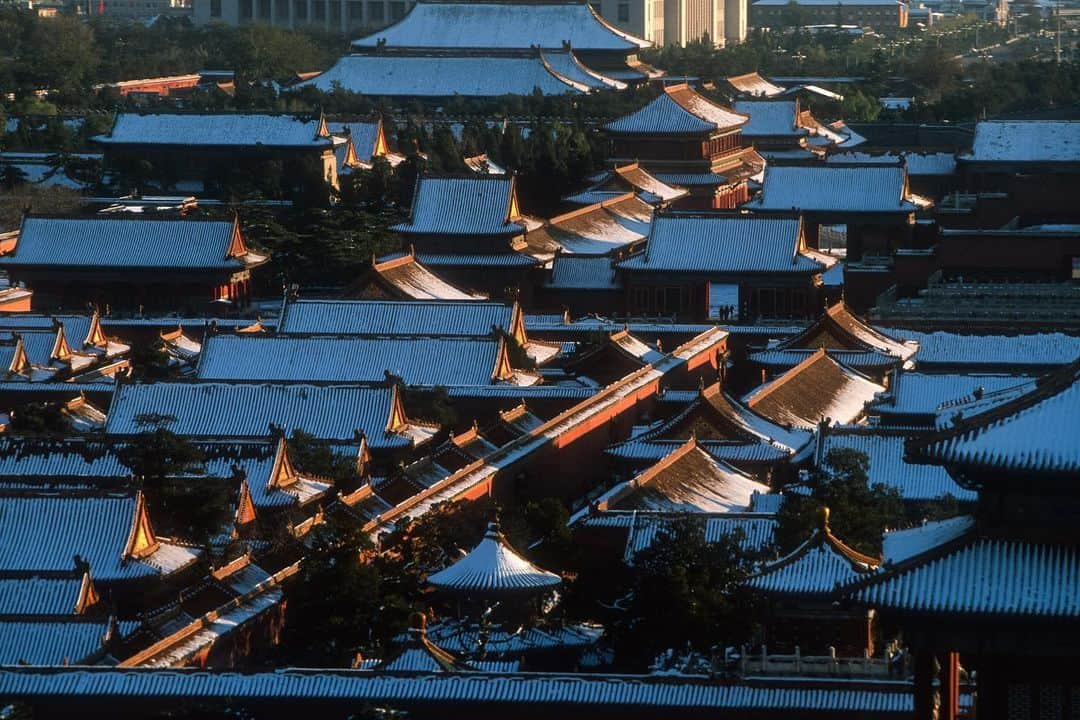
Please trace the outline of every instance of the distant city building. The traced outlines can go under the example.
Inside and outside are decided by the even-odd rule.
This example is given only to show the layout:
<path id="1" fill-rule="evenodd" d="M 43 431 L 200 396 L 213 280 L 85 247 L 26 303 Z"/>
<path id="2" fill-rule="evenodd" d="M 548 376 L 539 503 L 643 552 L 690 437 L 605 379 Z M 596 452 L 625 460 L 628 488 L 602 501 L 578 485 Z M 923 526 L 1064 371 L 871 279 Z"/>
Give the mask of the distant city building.
<path id="1" fill-rule="evenodd" d="M 851 24 L 881 28 L 906 28 L 908 23 L 908 5 L 900 0 L 757 0 L 752 4 L 751 23 L 757 27 L 789 27 L 830 23 Z"/>
<path id="2" fill-rule="evenodd" d="M 238 25 L 256 22 L 284 28 L 317 27 L 344 33 L 363 28 L 381 28 L 403 18 L 413 5 L 412 0 L 193 0 L 193 21 L 198 25 L 217 23 Z"/>
<path id="3" fill-rule="evenodd" d="M 594 11 L 606 21 L 622 30 L 647 39 L 657 45 L 683 45 L 706 38 L 718 47 L 745 41 L 747 26 L 747 0 L 591 0 L 590 4 Z"/>

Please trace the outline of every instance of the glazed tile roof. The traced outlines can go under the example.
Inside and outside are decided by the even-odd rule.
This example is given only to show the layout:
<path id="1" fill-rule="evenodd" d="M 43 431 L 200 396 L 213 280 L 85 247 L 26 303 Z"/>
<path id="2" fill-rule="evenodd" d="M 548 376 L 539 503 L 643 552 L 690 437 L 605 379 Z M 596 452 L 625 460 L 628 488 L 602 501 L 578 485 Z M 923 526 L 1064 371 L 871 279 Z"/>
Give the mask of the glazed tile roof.
<path id="1" fill-rule="evenodd" d="M 426 301 L 308 300 L 287 301 L 278 323 L 278 333 L 286 335 L 340 335 L 408 337 L 417 336 L 440 337 L 490 337 L 496 327 L 509 334 L 514 331 L 515 306 L 500 303 L 471 301 L 441 302 Z"/>
<path id="2" fill-rule="evenodd" d="M 380 120 L 368 122 L 327 122 L 327 128 L 333 135 L 343 135 L 347 133 L 359 158 L 363 162 L 368 162 L 375 157 L 380 130 L 382 125 Z"/>
<path id="3" fill-rule="evenodd" d="M 831 450 L 849 449 L 864 453 L 868 460 L 868 485 L 882 484 L 898 491 L 902 499 L 909 501 L 931 501 L 950 495 L 962 502 L 976 502 L 978 493 L 958 485 L 943 466 L 908 462 L 905 458 L 905 436 L 872 431 L 863 428 L 856 429 L 837 428 L 828 430 L 820 441 L 817 461 L 820 466 L 827 467 L 824 459 Z"/>
<path id="4" fill-rule="evenodd" d="M 568 3 L 539 3 L 524 5 L 506 2 L 422 2 L 417 3 L 405 17 L 395 24 L 353 42 L 353 46 L 359 48 L 373 48 L 383 42 L 390 48 L 490 48 L 521 49 L 536 46 L 561 50 L 565 42 L 578 51 L 604 50 L 620 50 L 628 52 L 652 46 L 648 41 L 632 36 L 610 25 L 584 4 Z"/>
<path id="5" fill-rule="evenodd" d="M 501 341 L 484 339 L 437 338 L 383 338 L 214 335 L 204 343 L 197 370 L 199 380 L 232 381 L 385 383 L 387 372 L 400 378 L 408 385 L 436 386 L 491 385 L 503 347 Z"/>
<path id="6" fill-rule="evenodd" d="M 876 329 L 851 312 L 842 301 L 831 306 L 820 316 L 816 322 L 800 333 L 778 343 L 775 347 L 785 349 L 816 349 L 822 347 L 832 350 L 858 350 L 882 354 L 897 360 L 906 360 L 916 353 L 918 347 L 917 343 L 900 341 Z"/>
<path id="7" fill-rule="evenodd" d="M 637 554 L 649 548 L 666 532 L 670 532 L 675 526 L 676 521 L 687 517 L 681 513 L 663 513 L 607 511 L 584 515 L 576 522 L 583 527 L 621 528 L 627 530 L 627 541 L 623 558 L 628 565 L 632 565 Z M 730 537 L 737 537 L 741 548 L 752 553 L 760 553 L 773 544 L 777 521 L 772 513 L 720 513 L 700 515 L 705 542 L 712 544 Z"/>
<path id="8" fill-rule="evenodd" d="M 385 282 L 392 286 L 398 294 L 407 299 L 420 300 L 474 301 L 487 298 L 483 296 L 467 292 L 444 280 L 429 270 L 412 255 L 405 255 L 376 263 L 372 269 Z"/>
<path id="9" fill-rule="evenodd" d="M 747 116 L 723 107 L 696 92 L 686 84 L 665 86 L 663 93 L 639 110 L 605 125 L 603 130 L 613 134 L 706 134 L 721 130 L 732 130 L 743 126 L 748 120 Z"/>
<path id="10" fill-rule="evenodd" d="M 718 274 L 780 273 L 818 273 L 826 268 L 822 263 L 802 252 L 801 222 L 797 219 L 693 214 L 660 214 L 654 219 L 645 251 L 619 263 L 619 267 L 635 271 L 663 271 L 704 272 Z"/>
<path id="11" fill-rule="evenodd" d="M 81 619 L 0 620 L 0 665 L 15 665 L 20 664 L 57 666 L 67 664 L 92 663 L 105 654 L 102 638 L 107 634 L 109 627 L 108 618 Z M 120 624 L 121 635 L 131 634 L 138 623 L 125 622 Z"/>
<path id="12" fill-rule="evenodd" d="M 748 394 L 743 400 L 750 408 L 777 423 L 812 429 L 827 418 L 834 424 L 852 423 L 863 415 L 865 406 L 885 389 L 861 374 L 836 362 L 824 349 L 820 350 L 799 365 Z"/>
<path id="13" fill-rule="evenodd" d="M 129 478 L 131 474 L 129 469 L 122 464 L 115 453 L 103 446 L 63 442 L 40 442 L 28 441 L 12 437 L 0 439 L 0 484 L 15 486 L 19 484 L 42 483 L 46 481 L 79 483 L 107 479 Z"/>
<path id="14" fill-rule="evenodd" d="M 81 575 L 73 575 L 69 577 L 0 577 L 0 617 L 19 615 L 56 616 L 75 616 L 83 585 L 85 581 Z"/>
<path id="15" fill-rule="evenodd" d="M 966 514 L 940 521 L 927 522 L 920 526 L 904 530 L 886 531 L 883 537 L 883 556 L 885 566 L 898 565 L 948 543 L 968 532 L 974 525 L 974 518 Z"/>
<path id="16" fill-rule="evenodd" d="M 730 466 L 716 461 L 692 439 L 674 450 L 655 465 L 627 482 L 618 484 L 595 500 L 592 505 L 599 510 L 701 513 L 709 513 L 747 510 L 753 493 L 767 493 L 770 489 Z"/>
<path id="17" fill-rule="evenodd" d="M 621 279 L 613 266 L 611 256 L 587 256 L 559 255 L 553 260 L 551 277 L 545 282 L 545 287 L 563 289 L 614 290 L 622 287 Z"/>
<path id="18" fill-rule="evenodd" d="M 986 162 L 1080 162 L 1080 121 L 1034 120 L 1030 121 L 981 121 L 976 126 L 974 142 L 971 152 L 960 155 L 962 161 Z"/>
<path id="19" fill-rule="evenodd" d="M 97 495 L 75 494 L 45 494 L 3 493 L 0 497 L 0 516 L 5 519 L 0 525 L 0 572 L 71 572 L 74 568 L 74 557 L 78 555 L 89 564 L 96 581 L 114 581 L 156 576 L 159 572 L 145 560 L 125 558 L 125 553 L 136 517 L 137 496 L 128 494 Z"/>
<path id="20" fill-rule="evenodd" d="M 935 371 L 945 368 L 965 367 L 975 371 L 1040 368 L 1044 370 L 1070 363 L 1080 356 L 1080 337 L 1056 333 L 1005 336 L 1001 335 L 966 335 L 940 331 L 927 333 L 902 329 L 889 329 L 890 334 L 918 342 L 919 351 L 914 358 L 917 368 Z"/>
<path id="21" fill-rule="evenodd" d="M 789 451 L 765 442 L 737 442 L 701 440 L 698 445 L 715 460 L 736 465 L 751 463 L 780 463 L 788 460 L 791 455 Z M 680 446 L 682 441 L 675 439 L 631 439 L 608 447 L 605 452 L 608 456 L 622 460 L 639 462 L 650 461 L 658 461 Z"/>
<path id="22" fill-rule="evenodd" d="M 880 562 L 876 559 L 859 553 L 846 545 L 831 533 L 826 522 L 812 534 L 810 538 L 786 556 L 764 566 L 744 581 L 748 587 L 768 595 L 831 596 L 839 592 L 842 588 L 858 581 L 876 569 Z"/>
<path id="23" fill-rule="evenodd" d="M 748 138 L 763 136 L 781 136 L 802 137 L 809 134 L 808 129 L 798 126 L 798 102 L 793 100 L 789 101 L 772 100 L 768 101 L 756 100 L 741 100 L 733 103 L 733 109 L 737 112 L 750 117 L 749 122 L 743 126 L 743 135 Z"/>
<path id="24" fill-rule="evenodd" d="M 445 267 L 459 267 L 476 268 L 497 267 L 502 268 L 509 267 L 522 269 L 537 266 L 540 262 L 535 258 L 527 255 L 514 252 L 478 254 L 442 254 L 422 253 L 415 257 L 424 264 L 434 268 Z"/>
<path id="25" fill-rule="evenodd" d="M 212 114 L 188 114 L 184 113 L 152 114 L 120 113 L 109 134 L 93 137 L 96 142 L 108 145 L 113 144 L 189 146 L 231 146 L 252 147 L 257 145 L 285 147 L 331 148 L 334 141 L 328 136 L 320 133 L 320 120 L 284 115 L 234 113 Z"/>
<path id="26" fill-rule="evenodd" d="M 910 685 L 892 682 L 852 684 L 831 682 L 722 684 L 688 679 L 677 683 L 666 677 L 587 674 L 526 674 L 444 673 L 422 676 L 398 676 L 359 670 L 285 670 L 252 674 L 172 668 L 166 670 L 94 668 L 62 669 L 6 668 L 0 671 L 0 695 L 25 701 L 69 695 L 104 700 L 129 698 L 134 695 L 199 699 L 268 699 L 318 701 L 345 700 L 354 703 L 436 702 L 453 709 L 452 702 L 512 706 L 523 704 L 556 707 L 653 708 L 663 711 L 691 707 L 698 708 L 792 712 L 869 713 L 877 717 L 909 717 L 913 711 L 913 695 Z"/>
<path id="27" fill-rule="evenodd" d="M 581 94 L 605 85 L 601 80 L 590 78 L 588 83 L 573 80 L 556 72 L 540 53 L 513 55 L 441 54 L 355 54 L 343 56 L 325 72 L 296 86 L 300 89 L 310 87 L 328 93 L 340 88 L 345 91 L 373 97 L 499 97 L 507 95 L 531 96 L 537 91 L 546 96 Z"/>
<path id="28" fill-rule="evenodd" d="M 0 266 L 17 266 L 30 265 L 56 267 L 201 270 L 236 271 L 265 262 L 266 257 L 248 253 L 233 255 L 233 221 L 136 219 L 111 217 L 88 218 L 27 216 L 23 222 L 18 241 L 13 252 L 0 258 Z"/>
<path id="29" fill-rule="evenodd" d="M 906 195 L 906 175 L 903 168 L 878 166 L 847 167 L 830 165 L 796 166 L 769 165 L 765 170 L 762 194 L 745 205 L 749 208 L 790 212 L 794 210 L 832 212 L 913 212 L 916 206 Z"/>
<path id="30" fill-rule="evenodd" d="M 1075 621 L 1080 615 L 1080 550 L 1073 544 L 1042 544 L 1018 540 L 973 537 L 955 542 L 951 550 L 913 559 L 908 567 L 902 565 L 896 570 L 852 593 L 853 600 L 878 608 L 914 613 L 990 616 L 1061 618 Z"/>
<path id="31" fill-rule="evenodd" d="M 643 240 L 648 235 L 652 217 L 652 206 L 629 193 L 594 205 L 584 207 L 551 219 L 542 231 L 546 238 L 568 253 L 589 255 L 611 253 Z M 527 239 L 531 244 L 534 233 L 530 233 Z"/>
<path id="32" fill-rule="evenodd" d="M 841 151 L 829 155 L 826 159 L 826 163 L 839 165 L 850 164 L 874 164 L 897 165 L 902 158 L 905 163 L 909 177 L 942 176 L 953 175 L 956 171 L 956 157 L 953 153 L 933 152 L 924 153 L 918 152 L 897 152 L 871 153 L 863 151 Z"/>
<path id="33" fill-rule="evenodd" d="M 353 442 L 358 431 L 365 434 L 372 448 L 409 447 L 409 439 L 401 434 L 386 432 L 391 417 L 393 390 L 385 387 L 335 386 L 203 383 L 154 383 L 150 384 L 123 384 L 118 387 L 108 414 L 106 434 L 123 436 L 136 435 L 159 424 L 182 436 L 212 440 L 266 440 L 271 422 L 290 434 L 299 429 L 320 439 Z"/>
<path id="34" fill-rule="evenodd" d="M 488 658 L 519 659 L 535 651 L 591 647 L 599 641 L 603 633 L 602 626 L 591 624 L 553 624 L 504 627 L 488 624 L 481 630 L 479 624 L 468 620 L 446 618 L 428 626 L 427 635 L 442 648 L 458 654 L 475 656 L 479 653 Z M 479 664 L 473 661 L 473 665 L 480 669 Z"/>
<path id="35" fill-rule="evenodd" d="M 919 452 L 926 458 L 952 466 L 1034 473 L 1075 473 L 1080 470 L 1080 446 L 1071 435 L 1061 433 L 1063 428 L 1080 428 L 1080 360 L 1073 364 L 1028 384 L 1025 392 L 999 404 L 967 414 L 930 438 Z"/>
<path id="36" fill-rule="evenodd" d="M 607 76 L 584 66 L 574 53 L 568 50 L 545 49 L 542 53 L 542 57 L 549 67 L 566 80 L 591 89 L 625 89 L 627 86 L 625 82 Z"/>
<path id="37" fill-rule="evenodd" d="M 470 175 L 463 177 L 423 177 L 418 181 L 409 220 L 390 229 L 405 234 L 476 235 L 521 235 L 525 228 L 511 217 L 515 183 L 511 177 Z"/>
<path id="38" fill-rule="evenodd" d="M 440 589 L 466 593 L 473 592 L 496 593 L 550 588 L 561 584 L 561 579 L 558 575 L 543 570 L 515 553 L 506 542 L 496 524 L 490 524 L 481 542 L 465 556 L 444 570 L 428 575 L 427 582 Z"/>
<path id="39" fill-rule="evenodd" d="M 893 421 L 898 416 L 913 416 L 924 418 L 932 425 L 937 415 L 949 416 L 948 407 L 958 402 L 975 400 L 975 394 L 980 393 L 984 396 L 1021 385 L 1030 380 L 1030 376 L 999 374 L 982 374 L 954 373 L 932 374 L 912 372 L 898 372 L 891 378 L 889 387 L 871 406 L 871 414 L 880 415 L 885 421 Z"/>
<path id="40" fill-rule="evenodd" d="M 739 93 L 755 97 L 771 97 L 779 95 L 785 91 L 784 87 L 774 84 L 756 72 L 725 78 L 727 82 Z"/>
<path id="41" fill-rule="evenodd" d="M 896 366 L 899 361 L 895 358 L 882 353 L 862 351 L 850 351 L 829 349 L 829 355 L 848 367 L 864 372 L 880 372 Z M 754 363 L 775 371 L 780 371 L 794 367 L 815 353 L 817 349 L 803 348 L 773 349 L 749 353 L 747 357 Z"/>

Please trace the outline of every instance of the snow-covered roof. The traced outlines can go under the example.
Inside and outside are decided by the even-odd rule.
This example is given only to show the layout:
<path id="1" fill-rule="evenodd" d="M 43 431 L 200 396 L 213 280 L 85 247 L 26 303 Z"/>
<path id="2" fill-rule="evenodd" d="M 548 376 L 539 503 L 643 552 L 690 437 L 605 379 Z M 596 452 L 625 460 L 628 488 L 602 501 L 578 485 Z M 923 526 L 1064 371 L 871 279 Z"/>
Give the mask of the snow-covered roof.
<path id="1" fill-rule="evenodd" d="M 418 181 L 408 221 L 391 227 L 393 231 L 407 234 L 472 235 L 518 235 L 524 232 L 525 227 L 517 222 L 514 183 L 513 177 L 488 175 L 469 175 L 458 177 L 423 177 Z"/>
<path id="2" fill-rule="evenodd" d="M 552 261 L 552 273 L 544 287 L 556 289 L 569 289 L 614 290 L 622 287 L 621 279 L 613 266 L 613 259 L 608 255 L 592 256 L 559 255 Z"/>
<path id="3" fill-rule="evenodd" d="M 372 448 L 408 447 L 411 443 L 407 435 L 386 431 L 391 423 L 394 399 L 392 388 L 341 385 L 325 386 L 320 385 L 253 383 L 164 383 L 134 384 L 124 383 L 117 388 L 108 415 L 106 434 L 132 437 L 160 425 L 179 435 L 210 440 L 266 440 L 271 422 L 289 434 L 299 429 L 319 439 L 353 442 L 358 432 L 365 434 Z"/>
<path id="4" fill-rule="evenodd" d="M 972 537 L 946 553 L 921 559 L 917 556 L 908 563 L 852 594 L 853 599 L 876 608 L 910 612 L 972 616 L 1061 618 L 1075 621 L 1080 615 L 1080 552 L 1075 545 L 1041 543 L 1003 538 L 984 538 Z"/>
<path id="5" fill-rule="evenodd" d="M 736 112 L 749 116 L 750 120 L 742 129 L 743 135 L 748 138 L 765 136 L 774 137 L 782 136 L 801 137 L 808 135 L 809 131 L 798 124 L 799 105 L 798 101 L 768 100 L 740 100 L 733 103 L 733 108 Z"/>
<path id="6" fill-rule="evenodd" d="M 558 575 L 541 569 L 514 552 L 508 545 L 497 524 L 491 523 L 480 543 L 465 556 L 447 568 L 427 576 L 428 583 L 438 588 L 466 593 L 474 592 L 491 593 L 540 590 L 557 586 L 562 582 Z"/>
<path id="7" fill-rule="evenodd" d="M 747 116 L 725 108 L 703 96 L 685 84 L 664 86 L 664 92 L 639 110 L 605 125 L 604 129 L 611 134 L 693 134 L 710 133 L 720 130 L 735 130 L 748 123 Z"/>
<path id="8" fill-rule="evenodd" d="M 657 214 L 653 222 L 645 251 L 619 263 L 621 268 L 638 272 L 655 271 L 675 271 L 723 274 L 761 273 L 818 273 L 826 267 L 823 263 L 805 252 L 801 222 L 797 219 L 734 215 L 718 215 L 687 213 Z"/>
<path id="9" fill-rule="evenodd" d="M 1039 333 L 1027 335 L 971 335 L 940 331 L 922 332 L 904 329 L 889 330 L 892 335 L 917 342 L 920 350 L 914 357 L 917 369 L 934 371 L 961 367 L 976 371 L 1040 368 L 1044 370 L 1070 363 L 1080 356 L 1080 337 L 1058 333 Z"/>
<path id="10" fill-rule="evenodd" d="M 867 477 L 869 485 L 881 484 L 898 491 L 902 499 L 913 502 L 938 500 L 949 494 L 961 502 L 976 502 L 978 493 L 958 485 L 943 466 L 908 462 L 905 456 L 906 437 L 860 427 L 856 428 L 833 428 L 826 431 L 820 439 L 817 460 L 818 465 L 827 470 L 825 459 L 830 451 L 846 449 L 854 450 L 865 454 L 868 460 Z"/>
<path id="11" fill-rule="evenodd" d="M 29 216 L 24 218 L 14 251 L 0 258 L 0 266 L 38 266 L 68 268 L 97 268 L 145 270 L 164 269 L 238 271 L 264 263 L 268 258 L 246 251 L 233 221 L 170 219 L 137 219 L 110 217 L 67 217 Z"/>
<path id="12" fill-rule="evenodd" d="M 641 241 L 648 235 L 652 217 L 653 207 L 630 192 L 551 218 L 540 232 L 531 232 L 527 238 L 530 245 L 534 244 L 533 236 L 539 235 L 566 253 L 592 255 L 613 253 Z"/>
<path id="13" fill-rule="evenodd" d="M 92 618 L 36 619 L 0 620 L 0 664 L 5 665 L 23 664 L 45 666 L 61 666 L 67 664 L 91 664 L 100 660 L 107 653 L 103 638 L 108 637 L 111 620 L 107 617 Z M 140 623 L 126 621 L 119 624 L 117 628 L 121 637 L 129 636 Z"/>
<path id="14" fill-rule="evenodd" d="M 109 145 L 121 144 L 142 145 L 237 147 L 271 146 L 289 147 L 332 148 L 335 142 L 318 118 L 284 115 L 240 113 L 205 114 L 183 113 L 154 113 L 150 114 L 122 113 L 117 116 L 110 133 L 92 138 L 97 142 Z"/>
<path id="15" fill-rule="evenodd" d="M 1023 121 L 982 121 L 976 125 L 974 143 L 971 151 L 959 156 L 961 161 L 982 162 L 1080 163 L 1080 121 L 1042 120 Z"/>
<path id="16" fill-rule="evenodd" d="M 834 424 L 847 424 L 855 421 L 863 415 L 865 407 L 884 387 L 833 359 L 823 347 L 803 362 L 777 378 L 763 385 L 746 395 L 742 400 L 752 409 L 777 423 L 810 429 L 816 428 L 819 422 L 828 419 Z"/>
<path id="17" fill-rule="evenodd" d="M 880 416 L 887 421 L 893 421 L 898 416 L 921 416 L 933 424 L 932 418 L 943 412 L 948 416 L 947 405 L 960 401 L 974 400 L 977 393 L 981 396 L 1020 385 L 1028 381 L 1031 377 L 1005 374 L 979 374 L 955 373 L 933 374 L 910 372 L 897 372 L 891 379 L 888 390 L 875 400 L 869 412 Z"/>
<path id="18" fill-rule="evenodd" d="M 883 556 L 885 566 L 901 564 L 952 541 L 964 534 L 974 526 L 975 519 L 967 514 L 939 521 L 927 522 L 920 526 L 903 530 L 885 531 L 883 538 Z"/>
<path id="19" fill-rule="evenodd" d="M 770 165 L 765 170 L 762 193 L 758 198 L 747 203 L 746 208 L 783 211 L 795 210 L 831 212 L 913 212 L 916 206 L 907 196 L 906 171 L 900 167 L 872 166 L 848 167 L 832 165 L 804 165 L 792 166 Z"/>
<path id="20" fill-rule="evenodd" d="M 901 159 L 905 162 L 909 177 L 936 176 L 948 176 L 956 173 L 956 158 L 954 154 L 942 152 L 932 152 L 894 151 L 878 153 L 859 151 L 841 151 L 830 154 L 826 159 L 827 164 L 840 165 L 865 165 L 869 164 L 898 165 Z"/>
<path id="21" fill-rule="evenodd" d="M 1064 433 L 1063 429 L 1080 427 L 1080 360 L 1073 364 L 1029 384 L 1027 391 L 1005 402 L 955 419 L 949 426 L 927 440 L 920 453 L 932 460 L 959 467 L 1034 473 L 1075 473 L 1080 470 L 1080 445 L 1070 433 Z"/>
<path id="22" fill-rule="evenodd" d="M 93 597 L 92 582 L 88 574 L 76 572 L 67 577 L 51 576 L 30 576 L 14 575 L 0 578 L 0 616 L 26 615 L 39 616 L 74 616 L 80 614 L 84 608 L 79 606 L 87 600 L 87 592 Z"/>
<path id="23" fill-rule="evenodd" d="M 650 42 L 621 31 L 606 22 L 585 3 L 542 2 L 525 4 L 509 2 L 431 2 L 420 0 L 406 16 L 395 24 L 352 42 L 356 48 L 374 48 L 381 43 L 390 48 L 522 49 L 536 46 L 561 50 L 566 42 L 577 51 L 615 50 L 630 52 L 651 46 Z"/>
<path id="24" fill-rule="evenodd" d="M 330 132 L 335 135 L 347 134 L 359 158 L 364 162 L 368 162 L 375 157 L 378 150 L 377 144 L 382 127 L 381 120 L 366 122 L 327 122 L 327 126 Z"/>
<path id="25" fill-rule="evenodd" d="M 48 493 L 0 492 L 0 516 L 5 519 L 0 525 L 0 572 L 43 573 L 72 572 L 76 555 L 88 563 L 96 580 L 106 582 L 152 577 L 176 569 L 170 561 L 174 559 L 185 565 L 195 561 L 197 553 L 157 542 L 151 531 L 147 536 L 141 532 L 146 518 L 141 496 L 134 494 L 69 491 L 62 494 Z M 135 535 L 145 536 L 145 546 L 135 554 Z M 165 564 L 159 567 L 153 558 L 159 551 Z M 163 557 L 175 554 L 177 558 Z"/>
<path id="26" fill-rule="evenodd" d="M 419 300 L 475 301 L 485 299 L 486 296 L 467 292 L 444 280 L 420 263 L 412 253 L 403 255 L 378 262 L 373 265 L 373 271 L 380 279 L 391 287 L 395 293 L 405 298 Z"/>
<path id="27" fill-rule="evenodd" d="M 384 383 L 388 373 L 402 379 L 405 384 L 434 386 L 487 385 L 502 377 L 500 362 L 506 352 L 502 340 L 465 338 L 372 338 L 348 336 L 267 336 L 213 335 L 205 341 L 196 373 L 200 380 L 292 382 Z"/>
<path id="28" fill-rule="evenodd" d="M 548 60 L 548 53 L 532 52 L 515 55 L 426 53 L 422 54 L 355 54 L 343 56 L 325 72 L 294 87 L 299 89 L 311 87 L 324 92 L 332 92 L 338 89 L 367 96 L 386 97 L 497 97 L 507 95 L 531 95 L 538 91 L 544 95 L 580 94 L 611 86 L 618 81 L 591 76 L 582 72 L 571 72 L 569 77 L 556 70 L 556 65 L 569 72 L 575 69 L 576 60 L 559 58 L 560 53 L 551 53 L 556 62 L 553 66 Z"/>
<path id="29" fill-rule="evenodd" d="M 756 72 L 727 77 L 727 81 L 738 93 L 754 97 L 773 97 L 781 94 L 785 91 L 784 87 L 774 84 Z"/>
<path id="30" fill-rule="evenodd" d="M 0 672 L 0 693 L 32 702 L 38 698 L 55 698 L 64 694 L 119 701 L 137 696 L 201 699 L 269 700 L 344 701 L 351 703 L 436 703 L 452 711 L 461 705 L 484 705 L 604 708 L 653 708 L 662 713 L 693 706 L 719 711 L 752 709 L 758 712 L 864 713 L 880 717 L 909 717 L 913 712 L 913 693 L 909 684 L 892 681 L 886 683 L 811 681 L 794 683 L 786 677 L 779 682 L 719 683 L 690 679 L 674 682 L 667 676 L 528 673 L 524 674 L 442 673 L 421 676 L 321 668 L 316 670 L 285 669 L 262 673 L 207 671 L 192 668 L 142 669 L 88 668 L 4 668 Z"/>
<path id="31" fill-rule="evenodd" d="M 840 592 L 844 587 L 856 582 L 875 570 L 881 562 L 877 559 L 860 553 L 846 545 L 833 534 L 828 525 L 828 511 L 825 509 L 821 527 L 815 530 L 811 537 L 790 553 L 776 561 L 768 564 L 747 578 L 745 583 L 748 587 L 768 595 L 831 596 Z"/>
<path id="32" fill-rule="evenodd" d="M 784 340 L 763 352 L 754 354 L 755 361 L 764 363 L 765 357 L 780 351 L 828 349 L 836 358 L 853 367 L 867 367 L 878 365 L 898 364 L 914 355 L 918 348 L 914 342 L 902 342 L 877 330 L 852 313 L 843 302 L 838 302 L 827 309 L 816 322 L 800 333 Z M 855 352 L 867 353 L 878 357 L 859 358 Z"/>
<path id="33" fill-rule="evenodd" d="M 691 439 L 662 459 L 656 464 L 627 482 L 618 484 L 595 500 L 591 505 L 598 511 L 615 510 L 660 511 L 694 513 L 707 513 L 748 510 L 753 493 L 769 493 L 769 487 L 756 482 L 748 475 L 714 459 L 698 445 L 696 439 Z"/>
<path id="34" fill-rule="evenodd" d="M 495 327 L 510 335 L 515 331 L 514 324 L 517 306 L 500 303 L 468 301 L 407 301 L 300 299 L 286 302 L 278 324 L 278 333 L 288 335 L 339 335 L 412 337 L 416 336 L 439 337 L 490 337 Z"/>

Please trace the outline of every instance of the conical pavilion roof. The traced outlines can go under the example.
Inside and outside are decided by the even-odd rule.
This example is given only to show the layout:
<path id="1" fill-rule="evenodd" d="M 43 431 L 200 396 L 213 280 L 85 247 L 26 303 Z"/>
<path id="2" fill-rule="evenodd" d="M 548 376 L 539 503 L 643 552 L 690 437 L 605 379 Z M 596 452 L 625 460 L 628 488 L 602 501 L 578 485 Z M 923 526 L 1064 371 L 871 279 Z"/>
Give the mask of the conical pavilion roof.
<path id="1" fill-rule="evenodd" d="M 480 543 L 470 552 L 451 566 L 428 577 L 428 582 L 438 588 L 463 592 L 503 593 L 508 592 L 535 591 L 556 586 L 561 583 L 561 578 L 556 574 L 543 570 L 514 552 L 507 543 L 496 523 L 491 523 Z"/>

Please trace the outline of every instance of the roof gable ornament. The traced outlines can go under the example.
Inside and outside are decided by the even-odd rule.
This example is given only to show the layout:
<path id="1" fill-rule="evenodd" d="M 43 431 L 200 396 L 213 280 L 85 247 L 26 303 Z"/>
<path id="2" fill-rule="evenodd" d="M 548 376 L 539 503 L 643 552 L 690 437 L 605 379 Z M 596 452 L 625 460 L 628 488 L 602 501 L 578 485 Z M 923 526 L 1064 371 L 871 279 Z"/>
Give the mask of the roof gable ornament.
<path id="1" fill-rule="evenodd" d="M 137 495 L 134 514 L 129 535 L 122 554 L 122 562 L 131 559 L 142 559 L 154 553 L 160 546 L 152 528 L 143 493 L 139 491 Z"/>
<path id="2" fill-rule="evenodd" d="M 267 490 L 288 488 L 299 481 L 299 476 L 292 463 L 288 453 L 287 442 L 283 432 L 278 435 L 273 466 L 267 482 Z"/>
<path id="3" fill-rule="evenodd" d="M 101 325 L 99 310 L 95 306 L 91 319 L 87 335 L 83 342 L 83 347 L 93 347 L 104 348 L 108 345 L 108 340 Z"/>
<path id="4" fill-rule="evenodd" d="M 56 360 L 65 362 L 71 358 L 73 353 L 68 343 L 63 323 L 55 319 L 54 322 L 56 332 L 56 336 L 53 347 L 50 354 L 50 360 Z"/>
<path id="5" fill-rule="evenodd" d="M 31 367 L 30 363 L 21 335 L 15 333 L 16 344 L 8 370 L 8 375 L 28 375 Z"/>

